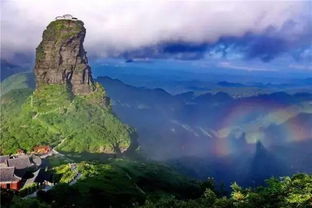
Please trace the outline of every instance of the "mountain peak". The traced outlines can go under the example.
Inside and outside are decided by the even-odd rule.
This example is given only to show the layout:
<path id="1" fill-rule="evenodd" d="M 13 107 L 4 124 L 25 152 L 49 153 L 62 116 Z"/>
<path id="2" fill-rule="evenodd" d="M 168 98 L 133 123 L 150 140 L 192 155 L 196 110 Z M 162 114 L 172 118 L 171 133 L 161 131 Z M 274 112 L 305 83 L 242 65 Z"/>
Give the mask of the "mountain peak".
<path id="1" fill-rule="evenodd" d="M 94 91 L 95 89 L 91 73 L 91 69 L 88 63 L 87 57 L 83 45 L 84 37 L 85 39 L 86 30 L 82 21 L 76 19 L 59 18 L 49 24 L 43 33 L 42 40 L 38 47 L 36 49 L 36 61 L 34 70 L 36 77 L 36 85 L 39 89 L 42 85 L 51 84 L 61 84 L 68 85 L 74 95 L 86 95 Z"/>

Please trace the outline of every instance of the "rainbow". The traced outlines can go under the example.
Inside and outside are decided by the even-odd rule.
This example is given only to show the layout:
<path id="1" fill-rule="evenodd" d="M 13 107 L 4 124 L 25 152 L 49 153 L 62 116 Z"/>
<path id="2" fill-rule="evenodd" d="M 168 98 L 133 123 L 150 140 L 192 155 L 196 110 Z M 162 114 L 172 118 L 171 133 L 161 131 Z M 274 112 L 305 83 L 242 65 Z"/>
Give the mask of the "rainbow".
<path id="1" fill-rule="evenodd" d="M 217 121 L 216 131 L 215 135 L 217 139 L 215 143 L 214 153 L 218 155 L 227 155 L 239 151 L 243 147 L 238 145 L 235 139 L 244 133 L 246 133 L 246 146 L 255 144 L 259 140 L 267 146 L 272 145 L 277 142 L 287 143 L 286 142 L 302 141 L 308 139 L 312 139 L 312 123 L 310 128 L 308 127 L 304 119 L 294 118 L 302 111 L 302 107 L 285 105 L 273 100 L 267 101 L 260 100 L 256 102 L 246 102 L 242 103 L 238 102 L 229 106 L 222 114 L 221 119 Z M 271 125 L 275 126 L 275 132 L 271 134 L 268 134 Z"/>

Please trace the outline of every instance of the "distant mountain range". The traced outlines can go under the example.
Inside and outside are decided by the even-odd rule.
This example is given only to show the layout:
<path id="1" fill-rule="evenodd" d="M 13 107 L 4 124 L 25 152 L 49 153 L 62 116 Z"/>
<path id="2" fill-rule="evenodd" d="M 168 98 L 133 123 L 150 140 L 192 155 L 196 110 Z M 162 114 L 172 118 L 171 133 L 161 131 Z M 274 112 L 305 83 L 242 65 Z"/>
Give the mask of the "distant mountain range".
<path id="1" fill-rule="evenodd" d="M 21 66 L 11 63 L 4 59 L 0 59 L 1 66 L 0 79 L 1 81 L 5 79 L 11 75 L 21 72 L 27 71 L 27 69 L 26 69 Z"/>
<path id="2" fill-rule="evenodd" d="M 159 150 L 153 145 L 150 145 L 154 148 L 147 151 L 151 154 L 160 154 L 162 158 L 173 154 L 173 157 L 184 153 L 187 155 L 207 153 L 207 147 L 212 145 L 203 145 L 203 143 L 209 143 L 209 138 L 238 135 L 246 134 L 247 140 L 253 140 L 247 136 L 252 136 L 258 131 L 268 131 L 270 125 L 274 125 L 281 126 L 291 122 L 291 118 L 296 119 L 298 125 L 307 126 L 311 124 L 309 119 L 302 119 L 302 114 L 309 118 L 312 112 L 311 109 L 312 94 L 308 93 L 299 93 L 292 95 L 282 92 L 267 94 L 236 99 L 223 92 L 215 94 L 207 93 L 202 95 L 196 96 L 191 92 L 181 94 L 174 96 L 161 89 L 149 89 L 133 87 L 116 80 L 106 77 L 102 77 L 97 80 L 104 85 L 109 95 L 113 101 L 113 108 L 118 115 L 125 121 L 138 129 L 140 137 L 145 139 L 141 142 L 143 146 L 147 141 L 152 142 L 152 141 L 161 143 L 169 137 L 174 144 L 176 150 L 178 145 L 180 148 L 179 154 L 169 150 L 159 153 Z M 311 137 L 311 132 L 307 131 L 303 132 L 300 137 L 304 139 Z M 234 129 L 235 125 L 247 128 L 243 130 Z M 183 150 L 183 144 L 192 143 L 188 146 L 188 150 Z M 170 144 L 159 149 L 170 148 Z M 271 143 L 264 139 L 265 144 Z M 140 115 L 139 118 L 133 115 Z M 157 149 L 155 153 L 153 149 Z"/>
<path id="3" fill-rule="evenodd" d="M 150 62 L 135 62 L 125 63 L 125 60 L 117 59 L 107 59 L 92 63 L 92 67 L 95 78 L 106 76 L 120 80 L 125 83 L 138 87 L 155 88 L 160 88 L 165 90 L 171 94 L 179 94 L 190 91 L 197 95 L 205 93 L 211 93 L 224 92 L 234 97 L 246 97 L 282 91 L 292 94 L 300 92 L 311 92 L 312 86 L 311 80 L 312 74 L 308 71 L 300 71 L 296 70 L 290 71 L 253 71 L 233 70 L 211 67 L 202 67 L 193 62 L 179 61 L 174 61 L 158 59 L 150 60 Z"/>

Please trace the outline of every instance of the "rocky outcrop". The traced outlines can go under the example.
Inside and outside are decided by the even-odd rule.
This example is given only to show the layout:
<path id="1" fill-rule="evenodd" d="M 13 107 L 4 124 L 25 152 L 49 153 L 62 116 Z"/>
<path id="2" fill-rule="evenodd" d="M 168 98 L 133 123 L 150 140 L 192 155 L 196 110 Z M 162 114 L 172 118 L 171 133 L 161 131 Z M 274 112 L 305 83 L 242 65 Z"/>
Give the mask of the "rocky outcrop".
<path id="1" fill-rule="evenodd" d="M 42 40 L 36 50 L 36 61 L 34 71 L 35 71 L 37 88 L 46 84 L 67 84 L 74 95 L 87 95 L 96 90 L 93 81 L 90 68 L 88 64 L 86 53 L 83 47 L 83 43 L 86 32 L 83 21 L 75 20 L 76 21 L 63 19 L 61 20 L 55 20 L 49 24 L 43 34 Z"/>

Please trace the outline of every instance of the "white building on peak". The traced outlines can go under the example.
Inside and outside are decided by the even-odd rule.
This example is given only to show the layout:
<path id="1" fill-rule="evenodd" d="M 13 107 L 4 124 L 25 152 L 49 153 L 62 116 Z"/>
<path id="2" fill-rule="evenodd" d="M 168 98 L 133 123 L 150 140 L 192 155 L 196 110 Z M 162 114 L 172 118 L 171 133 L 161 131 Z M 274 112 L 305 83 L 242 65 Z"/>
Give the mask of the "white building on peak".
<path id="1" fill-rule="evenodd" d="M 72 16 L 73 15 L 67 14 L 66 14 L 62 16 L 58 16 L 54 19 L 57 20 L 68 20 L 77 21 L 78 19 L 77 18 Z"/>

